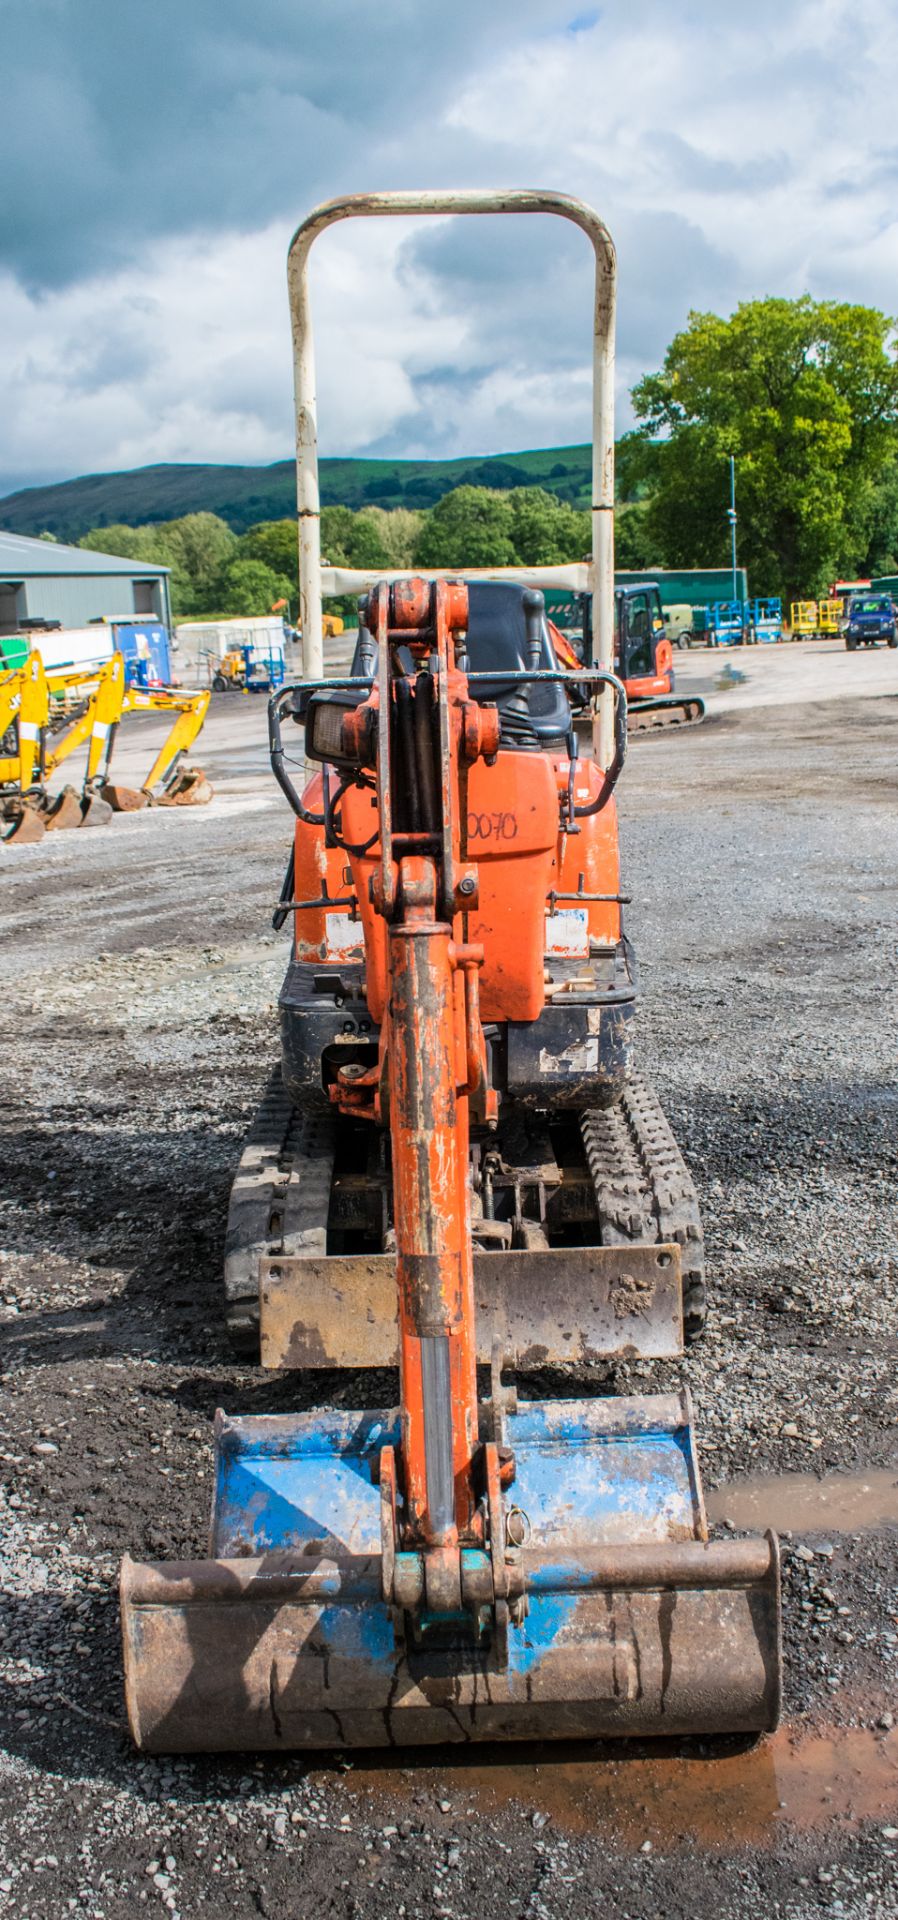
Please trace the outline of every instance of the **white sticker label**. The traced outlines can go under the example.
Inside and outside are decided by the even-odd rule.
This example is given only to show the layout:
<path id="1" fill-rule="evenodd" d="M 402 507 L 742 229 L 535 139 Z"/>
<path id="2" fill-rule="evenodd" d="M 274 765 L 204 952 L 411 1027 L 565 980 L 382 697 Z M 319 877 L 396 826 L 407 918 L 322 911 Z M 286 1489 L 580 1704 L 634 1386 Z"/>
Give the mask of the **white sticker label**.
<path id="1" fill-rule="evenodd" d="M 588 913 L 586 907 L 565 909 L 546 916 L 546 927 L 545 954 L 550 957 L 569 958 L 588 958 L 589 948 Z"/>
<path id="2" fill-rule="evenodd" d="M 328 954 L 338 958 L 342 958 L 356 952 L 362 947 L 363 941 L 361 922 L 357 920 L 353 921 L 347 912 L 331 912 L 326 915 L 325 920 L 326 943 Z"/>

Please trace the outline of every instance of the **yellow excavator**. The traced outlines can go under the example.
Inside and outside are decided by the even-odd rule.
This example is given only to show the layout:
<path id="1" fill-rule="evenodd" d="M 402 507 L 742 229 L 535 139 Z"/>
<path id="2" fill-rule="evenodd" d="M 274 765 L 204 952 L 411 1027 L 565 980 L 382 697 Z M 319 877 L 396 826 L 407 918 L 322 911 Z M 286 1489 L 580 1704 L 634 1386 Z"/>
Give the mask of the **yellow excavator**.
<path id="1" fill-rule="evenodd" d="M 116 811 L 134 811 L 149 805 L 203 804 L 212 798 L 212 789 L 201 769 L 182 767 L 182 759 L 204 724 L 210 693 L 128 684 L 125 659 L 117 652 L 96 668 L 47 673 L 38 653 L 0 679 L 0 817 L 7 825 L 2 837 L 7 841 L 25 845 L 41 839 L 46 831 L 107 823 Z M 174 714 L 173 725 L 139 789 L 111 782 L 112 755 L 118 728 L 125 713 L 155 711 Z M 47 785 L 64 761 L 86 744 L 87 758 L 81 790 L 69 785 L 54 796 Z"/>

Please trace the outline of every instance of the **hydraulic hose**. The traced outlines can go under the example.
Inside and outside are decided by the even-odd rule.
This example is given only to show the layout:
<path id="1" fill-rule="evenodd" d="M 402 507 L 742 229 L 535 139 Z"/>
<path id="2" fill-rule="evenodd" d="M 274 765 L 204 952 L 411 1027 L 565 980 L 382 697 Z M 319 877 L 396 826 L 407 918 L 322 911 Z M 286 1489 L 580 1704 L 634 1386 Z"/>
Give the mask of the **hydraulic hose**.
<path id="1" fill-rule="evenodd" d="M 288 699 L 293 699 L 296 688 L 282 688 L 269 700 L 268 709 L 269 733 L 269 752 L 273 773 L 292 810 L 299 819 L 312 826 L 326 826 L 325 815 L 312 813 L 304 807 L 286 769 L 286 757 L 281 735 L 281 706 Z"/>

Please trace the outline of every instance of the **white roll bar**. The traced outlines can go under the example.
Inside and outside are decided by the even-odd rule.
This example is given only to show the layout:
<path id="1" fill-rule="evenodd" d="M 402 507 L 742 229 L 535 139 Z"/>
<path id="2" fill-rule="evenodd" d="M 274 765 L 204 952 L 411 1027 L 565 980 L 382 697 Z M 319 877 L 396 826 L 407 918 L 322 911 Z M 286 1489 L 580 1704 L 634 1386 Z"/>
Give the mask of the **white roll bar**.
<path id="1" fill-rule="evenodd" d="M 616 262 L 613 242 L 605 225 L 585 202 L 558 192 L 526 189 L 395 192 L 346 196 L 318 206 L 298 227 L 288 251 L 288 282 L 293 340 L 299 551 L 300 614 L 305 678 L 323 677 L 320 505 L 317 450 L 317 409 L 313 338 L 308 283 L 308 257 L 313 242 L 327 227 L 353 217 L 518 213 L 554 214 L 578 224 L 592 242 L 596 267 L 593 334 L 592 557 L 586 572 L 592 594 L 597 666 L 612 671 L 614 652 L 614 347 Z M 613 709 L 609 689 L 602 694 L 598 760 L 607 769 L 613 753 Z M 481 577 L 529 578 L 538 570 L 522 568 L 481 573 Z M 449 576 L 465 569 L 444 569 Z"/>
<path id="2" fill-rule="evenodd" d="M 568 564 L 537 566 L 500 566 L 463 569 L 465 581 L 516 581 L 523 586 L 554 589 L 578 594 L 590 592 L 592 582 L 592 563 L 588 561 Z M 390 583 L 413 578 L 433 580 L 447 577 L 450 570 L 415 567 L 396 569 L 356 569 L 324 565 L 321 569 L 322 594 L 325 599 L 336 596 L 361 595 L 370 590 L 378 581 L 385 580 Z"/>

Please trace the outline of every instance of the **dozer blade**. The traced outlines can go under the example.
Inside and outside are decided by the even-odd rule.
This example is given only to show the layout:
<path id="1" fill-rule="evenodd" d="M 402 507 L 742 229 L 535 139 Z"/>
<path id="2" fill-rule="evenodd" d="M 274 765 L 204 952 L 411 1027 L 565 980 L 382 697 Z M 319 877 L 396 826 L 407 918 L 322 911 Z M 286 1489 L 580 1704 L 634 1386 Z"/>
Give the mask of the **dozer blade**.
<path id="1" fill-rule="evenodd" d="M 586 1368 L 601 1360 L 675 1357 L 683 1352 L 681 1249 L 676 1244 L 550 1249 L 474 1254 L 477 1356 L 486 1365 L 497 1343 L 507 1363 L 521 1372 L 554 1365 Z M 395 1366 L 398 1362 L 396 1257 L 390 1254 L 264 1256 L 259 1263 L 261 1365 L 270 1368 L 355 1368 Z"/>
<path id="2" fill-rule="evenodd" d="M 102 800 L 108 804 L 112 812 L 132 812 L 142 810 L 149 804 L 148 797 L 143 791 L 115 783 L 107 782 L 102 786 L 100 791 Z"/>
<path id="3" fill-rule="evenodd" d="M 233 1420 L 217 1415 L 212 1560 L 122 1567 L 121 1590 L 127 1705 L 134 1740 L 150 1752 L 376 1746 L 462 1741 L 757 1732 L 775 1726 L 779 1710 L 780 1646 L 778 1555 L 775 1537 L 707 1543 L 687 1396 L 528 1404 L 506 1418 L 517 1473 L 508 1497 L 517 1513 L 529 1610 L 502 1642 L 478 1646 L 461 1626 L 430 1648 L 417 1643 L 382 1597 L 379 1460 L 382 1447 L 399 1445 L 398 1415 L 342 1411 Z"/>
<path id="4" fill-rule="evenodd" d="M 208 804 L 213 797 L 213 789 L 202 768 L 183 768 L 178 774 L 175 782 L 160 795 L 154 799 L 154 804 L 161 806 L 191 806 Z"/>
<path id="5" fill-rule="evenodd" d="M 82 824 L 82 801 L 80 793 L 72 786 L 66 785 L 59 796 L 51 803 L 44 817 L 47 831 L 64 831 L 80 828 Z"/>
<path id="6" fill-rule="evenodd" d="M 7 830 L 0 835 L 4 843 L 21 845 L 34 844 L 42 840 L 46 831 L 45 820 L 37 808 L 23 803 L 12 816 Z"/>

